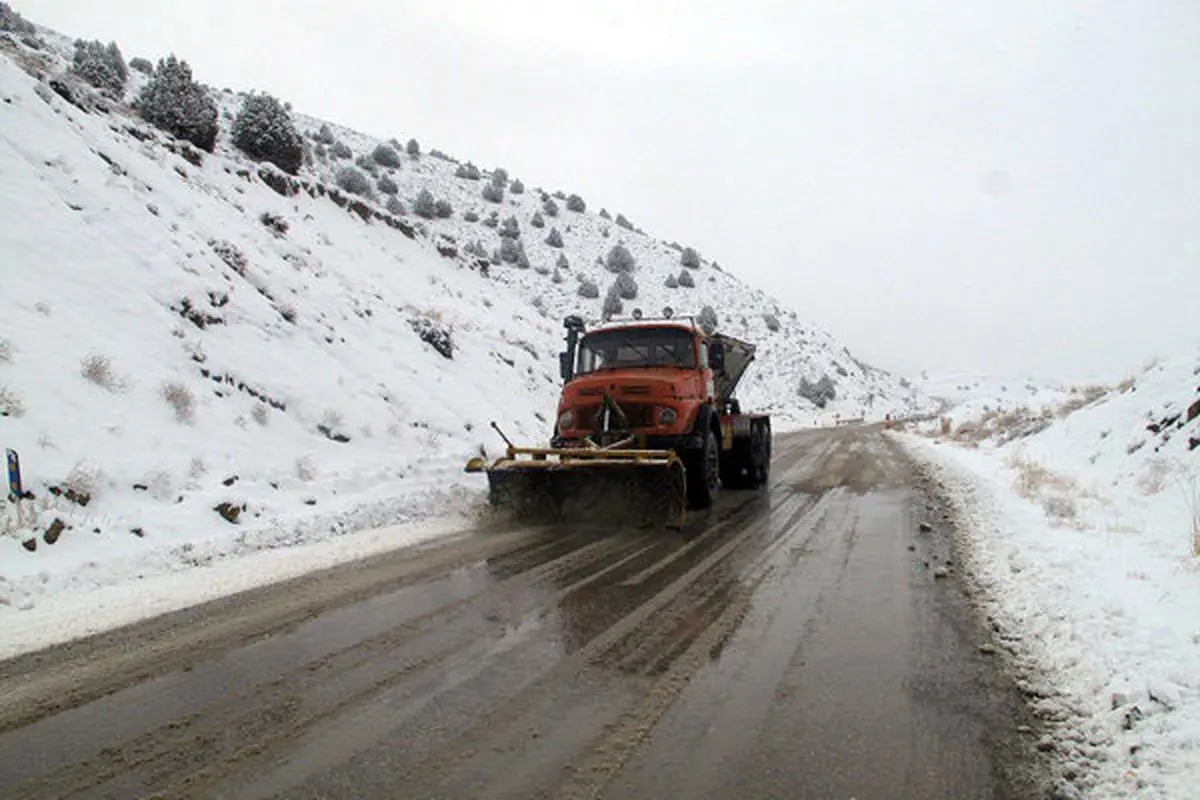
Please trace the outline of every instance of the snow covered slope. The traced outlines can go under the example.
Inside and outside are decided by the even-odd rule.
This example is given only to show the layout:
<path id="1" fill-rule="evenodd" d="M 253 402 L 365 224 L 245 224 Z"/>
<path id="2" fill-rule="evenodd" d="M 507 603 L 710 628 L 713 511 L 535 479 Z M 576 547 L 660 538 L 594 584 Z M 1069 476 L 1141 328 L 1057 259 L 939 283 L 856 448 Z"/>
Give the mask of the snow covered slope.
<path id="1" fill-rule="evenodd" d="M 956 418 L 954 435 L 939 445 L 908 439 L 920 454 L 942 467 L 941 479 L 958 499 L 966 568 L 998 635 L 1048 730 L 1038 748 L 1053 755 L 1063 797 L 1192 797 L 1200 778 L 1200 349 L 1191 349 L 1159 362 L 1115 387 L 1070 390 L 1062 404 L 1033 412 L 991 412 L 981 419 Z M 971 446 L 963 449 L 946 443 L 956 440 Z"/>
<path id="2" fill-rule="evenodd" d="M 814 407 L 798 390 L 825 383 L 828 410 L 877 416 L 913 408 L 919 396 L 893 375 L 862 365 L 826 334 L 706 259 L 693 269 L 681 267 L 681 250 L 595 213 L 569 211 L 561 198 L 556 218 L 543 211 L 547 194 L 506 181 L 501 204 L 481 197 L 488 178 L 455 177 L 461 165 L 443 156 L 402 154 L 398 167 L 374 169 L 396 183 L 398 204 L 386 211 L 384 194 L 366 200 L 336 189 L 335 175 L 383 141 L 330 125 L 327 130 L 355 156 L 342 160 L 316 146 L 322 122 L 298 116 L 314 155 L 295 178 L 249 160 L 231 147 L 227 133 L 239 96 L 215 94 L 224 116 L 215 154 L 201 154 L 142 122 L 126 105 L 147 78 L 133 71 L 121 102 L 103 98 L 68 73 L 71 41 L 44 29 L 36 38 L 0 33 L 0 321 L 0 444 L 20 452 L 29 499 L 0 522 L 0 605 L 28 607 L 49 593 L 176 569 L 239 553 L 477 505 L 484 496 L 479 478 L 460 472 L 465 459 L 501 444 L 487 424 L 496 419 L 515 440 L 545 441 L 555 411 L 562 316 L 574 312 L 596 321 L 613 275 L 597 262 L 619 241 L 636 257 L 637 305 L 653 313 L 668 303 L 683 315 L 713 305 L 724 331 L 760 343 L 759 358 L 740 391 L 745 407 L 770 411 L 783 423 L 812 423 Z M 486 221 L 495 211 L 498 223 L 515 218 L 528 264 L 489 263 L 502 238 Z M 450 217 L 424 219 L 411 213 L 422 189 L 453 206 Z M 582 298 L 578 286 L 595 280 L 602 296 Z M 563 248 L 545 244 L 551 226 L 560 230 Z M 667 288 L 683 271 L 695 288 Z"/>

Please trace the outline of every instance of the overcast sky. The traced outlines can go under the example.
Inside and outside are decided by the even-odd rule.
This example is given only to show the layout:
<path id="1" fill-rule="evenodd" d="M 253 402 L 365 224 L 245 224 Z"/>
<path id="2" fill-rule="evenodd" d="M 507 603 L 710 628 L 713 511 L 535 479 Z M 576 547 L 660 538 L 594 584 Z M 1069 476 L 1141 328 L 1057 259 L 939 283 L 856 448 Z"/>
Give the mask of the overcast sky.
<path id="1" fill-rule="evenodd" d="M 808 2 L 606 0 L 587 4 L 565 0 L 326 2 L 259 1 L 13 0 L 26 17 L 74 36 L 118 41 L 126 57 L 176 54 L 190 62 L 198 79 L 217 86 L 271 91 L 303 111 L 383 137 L 410 138 L 486 167 L 502 166 L 528 183 L 582 194 L 591 207 L 619 211 L 654 235 L 691 245 L 839 337 L 868 362 L 905 373 L 971 371 L 1068 379 L 1112 378 L 1200 340 L 1200 4 L 1192 0 L 1119 1 L 820 0 Z"/>

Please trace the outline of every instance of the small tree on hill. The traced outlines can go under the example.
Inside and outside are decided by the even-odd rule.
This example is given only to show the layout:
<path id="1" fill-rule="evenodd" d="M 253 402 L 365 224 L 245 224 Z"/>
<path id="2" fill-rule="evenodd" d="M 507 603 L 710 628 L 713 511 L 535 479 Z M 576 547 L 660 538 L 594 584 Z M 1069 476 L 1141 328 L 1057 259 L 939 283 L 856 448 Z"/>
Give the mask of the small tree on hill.
<path id="1" fill-rule="evenodd" d="M 633 226 L 626 217 L 622 214 L 618 214 L 614 223 L 618 226 L 628 230 L 633 230 Z"/>
<path id="2" fill-rule="evenodd" d="M 517 195 L 523 194 L 525 191 L 525 187 L 522 181 L 515 179 L 509 184 L 509 190 L 512 194 Z"/>
<path id="3" fill-rule="evenodd" d="M 677 281 L 679 286 L 685 288 L 693 288 L 695 284 L 690 272 L 683 268 L 678 276 Z"/>
<path id="4" fill-rule="evenodd" d="M 354 155 L 352 149 L 341 140 L 334 142 L 330 150 L 331 155 L 336 159 L 351 159 Z"/>
<path id="5" fill-rule="evenodd" d="M 577 288 L 577 295 L 583 298 L 590 299 L 594 299 L 600 296 L 599 288 L 595 281 L 586 277 L 582 277 Z"/>
<path id="6" fill-rule="evenodd" d="M 483 198 L 488 201 L 494 203 L 501 203 L 504 198 L 504 187 L 495 183 L 487 183 L 483 188 L 481 193 Z"/>
<path id="7" fill-rule="evenodd" d="M 390 146 L 384 143 L 380 143 L 375 148 L 372 154 L 373 161 L 381 166 L 391 168 L 398 168 L 401 163 L 400 158 L 396 151 Z"/>
<path id="8" fill-rule="evenodd" d="M 638 291 L 638 286 L 636 281 L 629 272 L 624 272 L 619 275 L 614 283 L 614 288 L 622 299 L 629 300 L 637 299 Z"/>
<path id="9" fill-rule="evenodd" d="M 408 155 L 414 158 L 419 157 L 421 152 L 419 143 L 414 137 L 409 139 L 406 146 L 406 151 Z"/>
<path id="10" fill-rule="evenodd" d="M 680 262 L 685 268 L 698 269 L 701 265 L 699 253 L 693 247 L 687 247 L 682 250 Z"/>
<path id="11" fill-rule="evenodd" d="M 633 272 L 636 268 L 636 260 L 629 250 L 623 244 L 619 243 L 611 248 L 605 260 L 605 267 L 611 272 L 617 273 L 624 272 Z"/>
<path id="12" fill-rule="evenodd" d="M 556 248 L 562 248 L 564 245 L 562 237 L 560 233 L 556 227 L 552 227 L 548 235 L 545 240 L 545 243 L 550 246 Z"/>
<path id="13" fill-rule="evenodd" d="M 545 222 L 543 217 L 540 212 L 535 212 L 530 220 L 530 226 L 537 228 L 545 228 Z"/>
<path id="14" fill-rule="evenodd" d="M 412 205 L 413 213 L 423 218 L 430 219 L 436 217 L 436 202 L 431 192 L 427 189 L 422 189 L 418 194 Z"/>
<path id="15" fill-rule="evenodd" d="M 389 195 L 386 204 L 386 208 L 388 212 L 396 216 L 402 216 L 405 212 L 403 202 L 399 200 L 399 198 L 393 195 Z"/>
<path id="16" fill-rule="evenodd" d="M 611 318 L 621 314 L 623 311 L 623 303 L 616 285 L 614 284 L 607 293 L 602 308 L 602 313 L 605 318 Z"/>
<path id="17" fill-rule="evenodd" d="M 373 197 L 372 184 L 366 175 L 353 167 L 347 166 L 339 170 L 335 178 L 336 184 L 341 188 L 349 193 L 366 197 Z"/>
<path id="18" fill-rule="evenodd" d="M 376 185 L 378 190 L 385 195 L 396 195 L 398 192 L 398 185 L 387 174 L 379 175 Z"/>
<path id="19" fill-rule="evenodd" d="M 107 46 L 98 41 L 76 40 L 73 61 L 71 69 L 85 81 L 95 87 L 119 96 L 128 78 L 128 70 L 120 50 L 115 42 L 110 42 Z"/>
<path id="20" fill-rule="evenodd" d="M 178 138 L 186 140 L 205 151 L 213 152 L 218 130 L 218 113 L 216 105 L 204 88 L 194 81 L 189 65 L 172 55 L 158 62 L 154 75 L 138 95 L 133 106 L 146 121 Z"/>
<path id="21" fill-rule="evenodd" d="M 303 163 L 303 139 L 295 127 L 289 111 L 277 98 L 265 93 L 252 93 L 245 96 L 231 130 L 233 144 L 251 158 L 272 163 L 289 174 L 296 174 Z"/>
<path id="22" fill-rule="evenodd" d="M 434 205 L 434 212 L 436 217 L 440 219 L 445 219 L 450 218 L 453 214 L 453 208 L 451 203 L 447 200 L 443 199 L 438 199 Z"/>
<path id="23" fill-rule="evenodd" d="M 567 198 L 566 203 L 568 210 L 581 213 L 586 210 L 586 205 L 583 199 L 577 194 L 572 194 Z"/>
<path id="24" fill-rule="evenodd" d="M 505 219 L 500 227 L 499 232 L 502 237 L 517 239 L 521 235 L 519 223 L 514 215 Z"/>
<path id="25" fill-rule="evenodd" d="M 705 304 L 697 318 L 697 322 L 704 331 L 711 335 L 716 329 L 718 325 L 718 317 L 713 307 Z"/>
<path id="26" fill-rule="evenodd" d="M 560 252 L 556 261 L 556 268 L 561 269 L 570 269 L 569 260 L 565 254 Z"/>
<path id="27" fill-rule="evenodd" d="M 545 215 L 549 217 L 557 217 L 559 209 L 558 205 L 553 198 L 547 196 L 544 200 L 542 206 L 542 210 Z"/>
<path id="28" fill-rule="evenodd" d="M 135 57 L 129 61 L 129 68 L 146 75 L 152 75 L 154 68 L 153 63 L 147 59 L 142 57 Z"/>

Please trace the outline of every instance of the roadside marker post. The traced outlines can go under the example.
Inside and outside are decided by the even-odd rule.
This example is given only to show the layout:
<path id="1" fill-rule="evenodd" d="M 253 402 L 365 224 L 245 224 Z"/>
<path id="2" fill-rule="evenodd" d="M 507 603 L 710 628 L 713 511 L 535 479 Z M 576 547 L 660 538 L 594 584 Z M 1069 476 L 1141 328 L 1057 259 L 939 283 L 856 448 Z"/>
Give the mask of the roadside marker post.
<path id="1" fill-rule="evenodd" d="M 9 496 L 10 500 L 16 504 L 18 525 L 22 525 L 22 510 L 21 505 L 24 495 L 21 478 L 19 453 L 10 448 L 6 448 L 6 456 Z"/>

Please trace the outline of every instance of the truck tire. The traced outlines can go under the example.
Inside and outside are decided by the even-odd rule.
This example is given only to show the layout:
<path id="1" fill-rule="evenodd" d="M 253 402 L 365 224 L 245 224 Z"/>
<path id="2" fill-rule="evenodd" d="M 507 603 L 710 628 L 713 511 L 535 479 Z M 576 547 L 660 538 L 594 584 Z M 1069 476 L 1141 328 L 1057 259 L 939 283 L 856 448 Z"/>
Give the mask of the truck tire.
<path id="1" fill-rule="evenodd" d="M 752 430 L 747 480 L 748 488 L 757 489 L 766 484 L 769 479 L 771 452 L 769 430 L 764 424 L 754 424 Z"/>
<path id="2" fill-rule="evenodd" d="M 687 463 L 687 491 L 689 504 L 692 508 L 703 509 L 712 507 L 720 481 L 720 454 L 719 443 L 710 428 L 703 435 L 703 445 Z"/>

